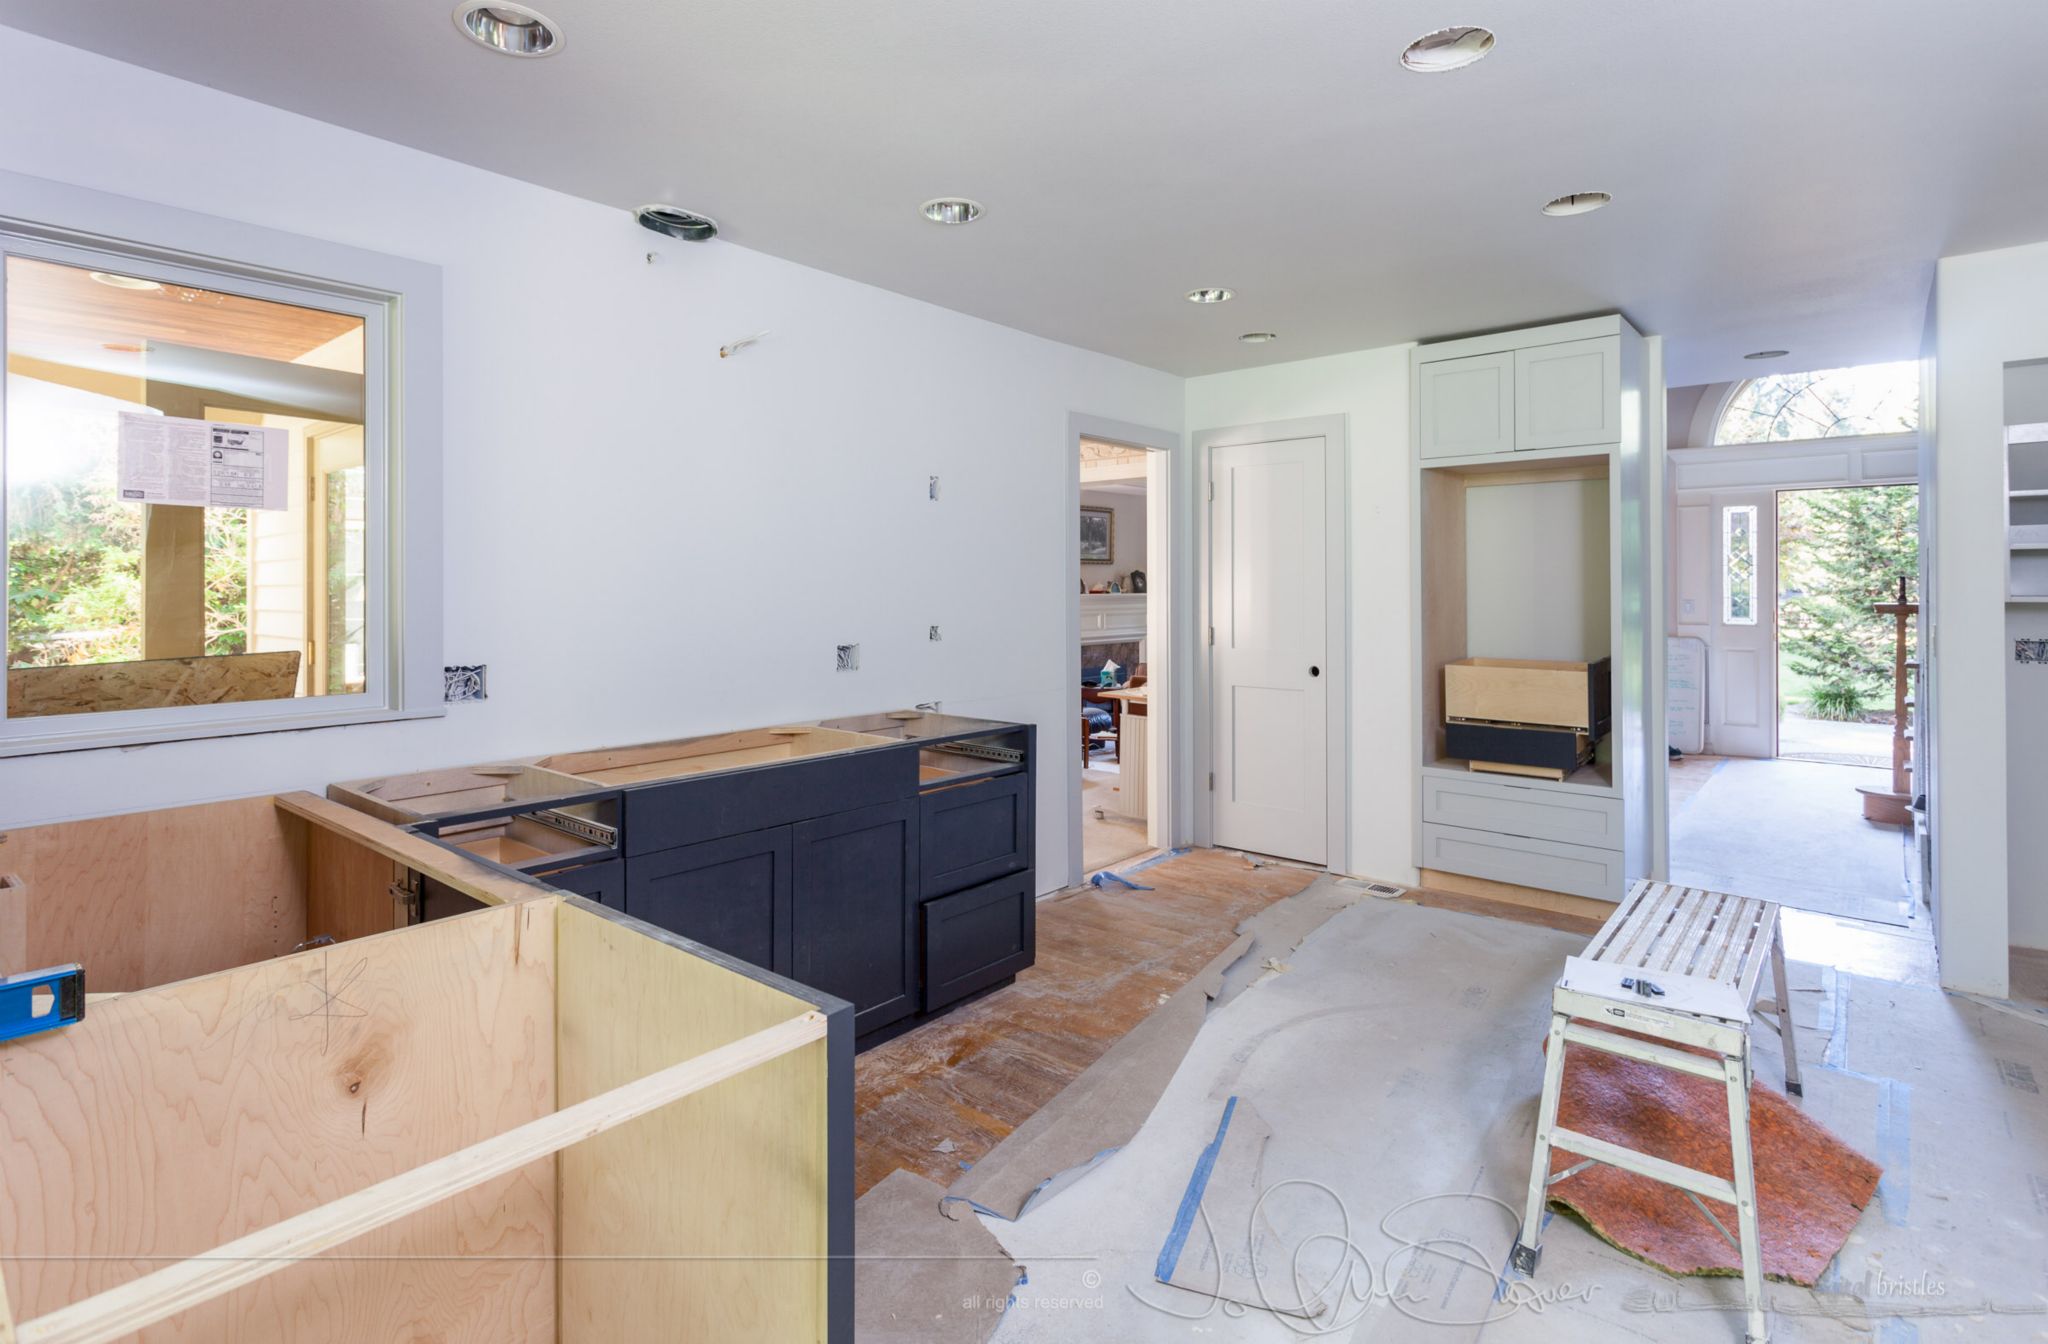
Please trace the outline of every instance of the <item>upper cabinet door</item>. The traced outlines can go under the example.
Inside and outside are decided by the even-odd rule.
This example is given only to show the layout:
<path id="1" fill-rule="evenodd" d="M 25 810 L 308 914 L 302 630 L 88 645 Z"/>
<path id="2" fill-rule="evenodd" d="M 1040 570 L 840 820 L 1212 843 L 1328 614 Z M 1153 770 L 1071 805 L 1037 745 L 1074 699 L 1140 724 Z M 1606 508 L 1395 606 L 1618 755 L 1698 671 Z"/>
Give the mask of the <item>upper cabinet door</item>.
<path id="1" fill-rule="evenodd" d="M 1612 336 L 1523 349 L 1515 352 L 1516 416 L 1514 448 L 1521 451 L 1615 444 L 1620 440 L 1620 338 Z"/>
<path id="2" fill-rule="evenodd" d="M 1418 453 L 1422 459 L 1455 457 L 1508 452 L 1516 449 L 1516 352 L 1500 353 L 1421 363 L 1418 367 Z"/>

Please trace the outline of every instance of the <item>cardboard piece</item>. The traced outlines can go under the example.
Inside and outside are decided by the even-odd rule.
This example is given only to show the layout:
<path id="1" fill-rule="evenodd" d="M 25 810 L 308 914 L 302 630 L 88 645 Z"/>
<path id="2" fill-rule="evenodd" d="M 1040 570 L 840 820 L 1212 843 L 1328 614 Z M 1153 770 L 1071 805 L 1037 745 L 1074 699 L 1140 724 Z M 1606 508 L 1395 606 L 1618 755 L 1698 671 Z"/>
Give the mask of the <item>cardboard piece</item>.
<path id="1" fill-rule="evenodd" d="M 899 1169 L 860 1198 L 855 1205 L 855 1294 L 856 1338 L 863 1344 L 983 1344 L 994 1332 L 1023 1271 L 974 1217 L 951 1219 L 940 1210 L 946 1191 L 916 1174 Z"/>

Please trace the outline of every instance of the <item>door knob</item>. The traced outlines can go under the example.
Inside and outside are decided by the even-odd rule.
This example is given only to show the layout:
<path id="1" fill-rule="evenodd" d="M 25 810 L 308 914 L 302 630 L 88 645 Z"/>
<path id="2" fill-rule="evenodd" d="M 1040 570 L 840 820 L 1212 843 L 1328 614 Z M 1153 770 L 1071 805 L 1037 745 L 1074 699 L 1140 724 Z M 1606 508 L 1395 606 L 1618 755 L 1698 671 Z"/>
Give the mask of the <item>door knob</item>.
<path id="1" fill-rule="evenodd" d="M 1310 675 L 1313 677 L 1319 677 L 1320 673 L 1320 669 L 1319 666 L 1312 665 L 1309 670 Z"/>

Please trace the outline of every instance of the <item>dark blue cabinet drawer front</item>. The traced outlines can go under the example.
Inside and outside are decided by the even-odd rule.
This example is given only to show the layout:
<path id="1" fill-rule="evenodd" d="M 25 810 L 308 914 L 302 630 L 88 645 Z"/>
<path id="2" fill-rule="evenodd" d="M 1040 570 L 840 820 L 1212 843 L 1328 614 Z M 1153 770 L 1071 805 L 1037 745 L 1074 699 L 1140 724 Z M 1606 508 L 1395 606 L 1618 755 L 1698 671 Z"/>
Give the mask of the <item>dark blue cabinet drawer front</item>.
<path id="1" fill-rule="evenodd" d="M 829 815 L 871 801 L 912 796 L 917 786 L 917 753 L 913 746 L 857 751 L 840 756 L 790 762 L 629 788 L 624 794 L 626 854 L 630 857 Z"/>
<path id="2" fill-rule="evenodd" d="M 534 873 L 537 879 L 553 887 L 580 895 L 612 909 L 624 910 L 626 896 L 625 885 L 626 864 L 620 858 L 557 870 Z"/>
<path id="3" fill-rule="evenodd" d="M 925 902 L 922 906 L 925 938 L 924 967 L 924 1009 L 931 1012 L 1030 967 L 1035 955 L 1035 901 L 1029 873 L 1003 878 L 958 894 Z"/>
<path id="4" fill-rule="evenodd" d="M 778 828 L 641 856 L 631 861 L 624 912 L 768 970 L 788 974 L 791 962 L 793 868 L 791 828 Z"/>
<path id="5" fill-rule="evenodd" d="M 790 975 L 801 983 L 853 1002 L 856 1008 L 855 1033 L 861 1035 L 911 1014 L 916 1008 L 915 923 L 917 807 L 909 798 L 797 824 L 793 827 L 794 927 L 796 931 Z"/>
<path id="6" fill-rule="evenodd" d="M 1031 775 L 1019 774 L 934 791 L 921 796 L 920 853 L 921 894 L 929 897 L 955 892 L 1031 866 L 1032 822 Z"/>

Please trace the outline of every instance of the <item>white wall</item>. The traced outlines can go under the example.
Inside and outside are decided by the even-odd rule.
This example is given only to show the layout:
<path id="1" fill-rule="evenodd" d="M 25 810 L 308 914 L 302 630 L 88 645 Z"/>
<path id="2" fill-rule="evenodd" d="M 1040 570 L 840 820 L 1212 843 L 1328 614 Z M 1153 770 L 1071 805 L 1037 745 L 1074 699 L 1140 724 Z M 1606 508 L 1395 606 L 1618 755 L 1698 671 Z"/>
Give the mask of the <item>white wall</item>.
<path id="1" fill-rule="evenodd" d="M 1612 648 L 1609 482 L 1605 478 L 1487 485 L 1483 476 L 1466 484 L 1467 657 L 1593 661 L 1619 652 Z"/>
<path id="2" fill-rule="evenodd" d="M 2021 820 L 2048 818 L 2048 771 L 2044 771 L 2043 749 L 2048 747 L 2048 665 L 2019 663 L 2012 654 L 2015 640 L 2048 638 L 2048 605 L 2008 604 L 2002 654 L 2006 672 L 2006 739 L 2013 747 L 2007 759 L 2009 913 L 2009 937 L 2015 946 L 2048 950 L 2048 827 Z M 2048 363 L 2007 368 L 2005 383 L 2005 424 L 2048 423 Z"/>
<path id="3" fill-rule="evenodd" d="M 1032 719 L 1053 752 L 1068 740 L 1072 637 L 1062 583 L 1073 542 L 1071 411 L 1179 431 L 1184 383 L 1179 378 L 1019 333 L 719 241 L 698 246 L 658 239 L 623 213 L 0 28 L 0 168 L 428 261 L 445 268 L 445 661 L 488 664 L 490 699 L 433 720 L 0 761 L 0 826 L 297 788 L 319 789 L 337 779 L 944 700 L 949 710 Z M 1067 870 L 1065 827 L 1039 827 L 1041 883 L 1057 885 Z M 1040 815 L 1061 815 L 1066 781 L 1051 764 L 1041 775 Z M 730 360 L 717 358 L 721 343 L 766 328 L 771 338 Z M 862 644 L 860 672 L 833 672 L 833 643 Z M 926 499 L 931 473 L 943 476 L 940 502 Z"/>
<path id="4" fill-rule="evenodd" d="M 1081 577 L 1092 587 L 1147 567 L 1147 495 L 1100 491 L 1083 487 L 1080 498 L 1082 506 L 1111 509 L 1114 513 L 1114 560 L 1107 564 L 1082 562 Z"/>
<path id="5" fill-rule="evenodd" d="M 2024 926 L 2038 927 L 2043 871 L 2012 868 L 2009 823 L 2038 831 L 2042 809 L 2019 794 L 2009 800 L 2008 742 L 2032 758 L 2040 744 L 2013 739 L 2007 717 L 2008 666 L 2012 659 L 2005 591 L 2003 431 L 2007 364 L 2048 358 L 2048 244 L 1946 258 L 1938 264 L 1934 308 L 1934 427 L 1932 521 L 1939 547 L 1927 614 L 1935 668 L 1932 698 L 1939 744 L 1937 786 L 1931 798 L 1936 839 L 1937 925 L 1944 985 L 2002 997 L 2008 987 L 2008 940 Z"/>
<path id="6" fill-rule="evenodd" d="M 1192 379 L 1187 384 L 1185 423 L 1191 432 L 1330 415 L 1345 417 L 1348 449 L 1348 533 L 1350 581 L 1349 659 L 1350 756 L 1348 845 L 1350 872 L 1405 883 L 1415 882 L 1416 735 L 1412 730 L 1411 561 L 1408 349 L 1403 345 Z"/>

